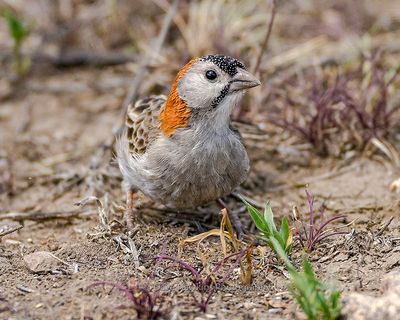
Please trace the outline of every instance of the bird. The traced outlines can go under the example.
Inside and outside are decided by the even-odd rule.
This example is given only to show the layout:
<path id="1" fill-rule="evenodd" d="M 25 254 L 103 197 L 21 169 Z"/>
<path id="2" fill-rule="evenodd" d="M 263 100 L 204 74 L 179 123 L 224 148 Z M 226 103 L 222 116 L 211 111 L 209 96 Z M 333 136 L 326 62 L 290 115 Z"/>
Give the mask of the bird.
<path id="1" fill-rule="evenodd" d="M 126 114 L 125 127 L 116 144 L 116 157 L 127 193 L 126 213 L 124 219 L 129 228 L 133 228 L 135 196 L 139 191 L 154 202 L 176 210 L 191 209 L 205 205 L 229 194 L 247 178 L 250 168 L 250 163 L 239 132 L 231 126 L 231 114 L 247 90 L 260 85 L 260 81 L 248 71 L 242 62 L 234 58 L 220 54 L 211 54 L 201 57 L 192 59 L 179 70 L 167 96 L 161 95 L 153 95 L 129 104 Z"/>

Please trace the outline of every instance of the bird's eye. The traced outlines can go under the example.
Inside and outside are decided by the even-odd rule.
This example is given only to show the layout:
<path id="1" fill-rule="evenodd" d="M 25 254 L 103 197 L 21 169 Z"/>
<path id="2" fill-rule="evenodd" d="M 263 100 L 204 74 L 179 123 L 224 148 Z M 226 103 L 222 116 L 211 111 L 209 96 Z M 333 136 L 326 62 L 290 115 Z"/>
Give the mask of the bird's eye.
<path id="1" fill-rule="evenodd" d="M 209 80 L 215 80 L 217 77 L 217 73 L 213 70 L 207 70 L 205 74 L 206 78 Z"/>

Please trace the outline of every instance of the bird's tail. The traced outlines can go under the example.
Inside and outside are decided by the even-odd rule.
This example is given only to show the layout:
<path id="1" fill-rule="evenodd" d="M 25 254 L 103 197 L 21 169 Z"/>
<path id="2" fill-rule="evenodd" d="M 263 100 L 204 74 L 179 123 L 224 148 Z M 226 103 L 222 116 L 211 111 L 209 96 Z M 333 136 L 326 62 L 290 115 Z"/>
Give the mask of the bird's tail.
<path id="1" fill-rule="evenodd" d="M 116 138 L 116 142 L 115 146 L 116 150 L 116 159 L 124 180 L 124 187 L 126 190 L 136 190 L 137 183 L 140 178 L 137 171 L 137 159 L 130 153 L 129 148 L 129 144 L 127 136 L 125 130 L 120 136 Z"/>

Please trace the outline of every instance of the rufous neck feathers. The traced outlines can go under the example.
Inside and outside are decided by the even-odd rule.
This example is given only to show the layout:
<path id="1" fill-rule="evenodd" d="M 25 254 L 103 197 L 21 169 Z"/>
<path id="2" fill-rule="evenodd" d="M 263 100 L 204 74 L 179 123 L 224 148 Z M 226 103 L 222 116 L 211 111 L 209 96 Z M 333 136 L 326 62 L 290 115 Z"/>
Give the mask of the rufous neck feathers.
<path id="1" fill-rule="evenodd" d="M 160 122 L 160 129 L 166 136 L 170 137 L 174 133 L 176 129 L 181 128 L 185 128 L 189 126 L 189 120 L 191 115 L 191 111 L 184 101 L 181 98 L 178 91 L 178 82 L 198 59 L 193 59 L 184 66 L 178 73 L 171 88 L 170 92 L 165 105 L 161 113 L 159 118 Z"/>

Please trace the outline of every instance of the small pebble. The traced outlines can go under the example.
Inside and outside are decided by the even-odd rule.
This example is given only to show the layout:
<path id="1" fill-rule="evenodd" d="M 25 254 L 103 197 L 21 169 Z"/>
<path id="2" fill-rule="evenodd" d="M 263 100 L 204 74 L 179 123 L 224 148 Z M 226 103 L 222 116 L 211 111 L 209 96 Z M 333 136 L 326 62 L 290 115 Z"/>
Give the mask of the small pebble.
<path id="1" fill-rule="evenodd" d="M 282 309 L 280 308 L 272 308 L 267 311 L 272 314 L 277 314 L 282 312 Z"/>

